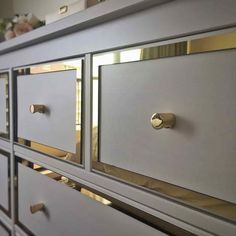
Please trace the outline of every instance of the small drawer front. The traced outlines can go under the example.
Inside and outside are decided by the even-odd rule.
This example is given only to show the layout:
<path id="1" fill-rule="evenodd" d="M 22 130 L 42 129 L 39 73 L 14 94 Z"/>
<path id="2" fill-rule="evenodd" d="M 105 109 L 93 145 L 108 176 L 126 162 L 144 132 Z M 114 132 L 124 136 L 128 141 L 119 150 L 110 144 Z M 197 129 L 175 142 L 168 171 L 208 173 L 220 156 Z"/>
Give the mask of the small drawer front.
<path id="1" fill-rule="evenodd" d="M 3 78 L 0 78 L 0 133 L 7 133 L 7 108 L 8 110 L 7 101 L 6 86 L 7 80 Z"/>
<path id="2" fill-rule="evenodd" d="M 18 114 L 18 137 L 22 138 L 73 153 L 76 151 L 76 131 L 75 127 L 76 115 L 76 70 L 70 70 L 68 71 L 63 71 L 50 73 L 30 75 L 18 76 L 17 79 Z"/>
<path id="3" fill-rule="evenodd" d="M 236 203 L 236 190 L 235 186 L 236 176 L 236 160 L 235 156 L 236 150 L 236 128 L 235 124 L 236 114 L 236 90 L 235 68 L 236 50 L 222 51 L 136 62 L 102 66 L 100 72 L 101 81 L 100 88 L 100 112 L 99 161 L 144 175 L 212 196 Z M 151 122 L 151 116 L 156 113 L 174 113 L 176 117 L 176 123 L 174 128 L 153 129 Z"/>
<path id="4" fill-rule="evenodd" d="M 37 236 L 43 236 L 48 235 L 52 236 L 65 235 L 71 236 L 78 235 L 88 236 L 95 235 L 99 236 L 122 235 L 144 235 L 151 236 L 164 235 L 164 234 L 120 212 L 86 197 L 79 192 L 70 188 L 47 177 L 19 163 L 18 168 L 18 185 L 18 191 L 19 211 L 18 220 Z M 39 211 L 33 214 L 30 211 L 30 206 L 38 203 L 43 203 L 45 207 L 43 211 Z"/>
<path id="5" fill-rule="evenodd" d="M 5 155 L 0 154 L 0 206 L 4 208 L 4 210 L 8 211 L 9 209 L 9 204 L 8 187 L 8 157 L 4 156 Z"/>
<path id="6" fill-rule="evenodd" d="M 0 221 L 0 235 L 3 236 L 10 236 L 10 233 L 5 226 L 2 225 Z"/>

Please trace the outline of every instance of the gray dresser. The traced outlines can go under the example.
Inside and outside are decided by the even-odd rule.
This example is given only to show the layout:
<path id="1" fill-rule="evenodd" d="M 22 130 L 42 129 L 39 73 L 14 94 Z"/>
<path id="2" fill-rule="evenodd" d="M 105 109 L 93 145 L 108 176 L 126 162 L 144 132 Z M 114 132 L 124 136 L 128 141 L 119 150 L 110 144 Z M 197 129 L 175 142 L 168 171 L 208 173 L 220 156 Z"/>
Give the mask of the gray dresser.
<path id="1" fill-rule="evenodd" d="M 236 80 L 235 76 L 236 58 L 236 2 L 232 0 L 172 0 L 136 0 L 122 1 L 109 0 L 11 40 L 0 43 L 0 236 L 10 235 L 63 236 L 88 236 L 133 235 L 142 236 L 173 235 L 177 236 L 194 235 L 209 235 L 236 236 L 236 129 L 235 125 L 236 109 Z"/>

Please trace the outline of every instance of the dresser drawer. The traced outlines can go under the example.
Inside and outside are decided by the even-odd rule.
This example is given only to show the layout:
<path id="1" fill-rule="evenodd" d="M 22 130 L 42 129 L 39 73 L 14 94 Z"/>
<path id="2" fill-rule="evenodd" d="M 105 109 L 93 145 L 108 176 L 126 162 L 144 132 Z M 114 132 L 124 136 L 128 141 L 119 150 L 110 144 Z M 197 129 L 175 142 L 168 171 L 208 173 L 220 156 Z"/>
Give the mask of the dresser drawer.
<path id="1" fill-rule="evenodd" d="M 205 53 L 151 60 L 101 66 L 100 71 L 100 104 L 99 161 L 104 163 L 147 176 L 231 202 L 236 203 L 236 190 L 235 186 L 236 174 L 235 168 L 236 164 L 235 152 L 236 129 L 235 123 L 236 111 L 236 92 L 235 67 L 236 49 L 215 52 Z M 150 121 L 154 113 L 174 113 L 177 122 L 173 128 L 154 129 Z"/>
<path id="2" fill-rule="evenodd" d="M 8 162 L 9 161 L 8 157 L 0 153 L 0 205 L 3 209 L 5 211 L 9 211 L 9 184 L 8 180 L 9 176 L 8 175 L 9 172 L 8 167 L 9 169 Z"/>
<path id="3" fill-rule="evenodd" d="M 165 235 L 155 229 L 148 226 L 110 207 L 97 202 L 83 195 L 79 192 L 53 180 L 19 163 L 18 168 L 18 202 L 19 206 L 18 219 L 20 223 L 24 225 L 33 233 L 38 236 L 43 235 L 57 236 L 58 235 L 81 235 L 86 236 L 96 235 L 100 236 L 121 235 L 156 235 Z M 45 206 L 43 211 L 39 211 L 33 214 L 32 214 L 29 207 L 42 202 Z"/>
<path id="4" fill-rule="evenodd" d="M 76 70 L 70 70 L 66 71 L 63 71 L 39 74 L 17 76 L 17 97 L 18 113 L 17 111 L 18 119 L 18 137 L 21 138 L 39 143 L 59 149 L 69 152 L 74 153 L 76 152 L 76 131 L 75 127 L 76 107 Z"/>

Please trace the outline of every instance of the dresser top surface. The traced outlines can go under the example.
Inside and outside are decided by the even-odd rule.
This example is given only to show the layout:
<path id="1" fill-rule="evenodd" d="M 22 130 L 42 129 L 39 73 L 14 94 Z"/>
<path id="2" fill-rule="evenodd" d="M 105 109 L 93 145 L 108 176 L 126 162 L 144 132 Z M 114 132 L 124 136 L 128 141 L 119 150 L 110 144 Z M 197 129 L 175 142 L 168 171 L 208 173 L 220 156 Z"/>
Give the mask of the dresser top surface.
<path id="1" fill-rule="evenodd" d="M 172 0 L 122 0 L 118 1 L 112 0 L 108 0 L 79 12 L 47 25 L 22 35 L 16 38 L 0 43 L 0 55 L 15 50 L 45 41 L 81 30 L 91 27 L 95 25 L 109 21 L 126 15 L 131 14 L 149 7 L 163 3 Z"/>

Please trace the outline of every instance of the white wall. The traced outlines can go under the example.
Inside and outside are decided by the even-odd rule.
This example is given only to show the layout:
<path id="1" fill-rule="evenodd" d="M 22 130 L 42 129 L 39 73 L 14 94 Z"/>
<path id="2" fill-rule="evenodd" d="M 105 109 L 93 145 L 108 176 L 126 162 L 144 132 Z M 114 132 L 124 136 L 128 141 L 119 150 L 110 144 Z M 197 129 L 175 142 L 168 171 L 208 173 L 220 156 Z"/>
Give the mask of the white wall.
<path id="1" fill-rule="evenodd" d="M 11 0 L 13 1 L 14 11 L 16 13 L 22 14 L 25 13 L 32 13 L 42 20 L 45 19 L 45 15 L 55 12 L 59 9 L 60 6 L 67 5 L 77 1 L 78 0 Z M 12 1 L 10 0 L 3 0 L 6 1 Z M 0 0 L 1 3 L 2 0 Z"/>
<path id="2" fill-rule="evenodd" d="M 0 18 L 4 18 L 11 17 L 14 15 L 13 10 L 13 5 L 12 0 L 0 0 Z"/>
<path id="3" fill-rule="evenodd" d="M 12 0 L 0 0 L 0 18 L 9 18 L 13 16 L 14 14 L 13 8 L 13 4 Z M 2 33 L 0 33 L 0 42 L 4 40 L 4 37 Z"/>

